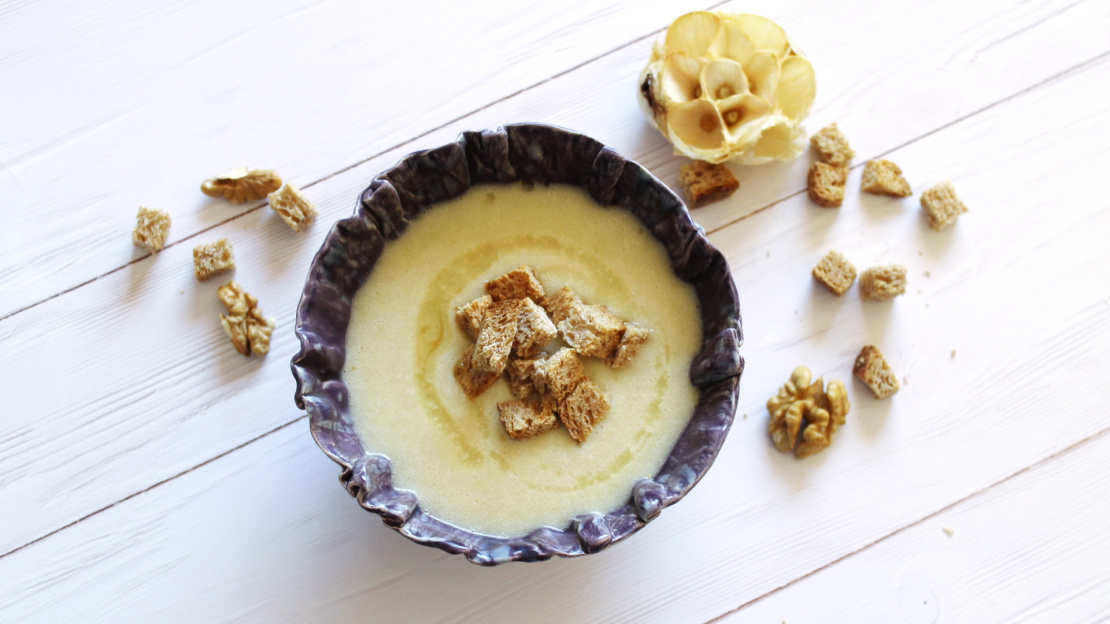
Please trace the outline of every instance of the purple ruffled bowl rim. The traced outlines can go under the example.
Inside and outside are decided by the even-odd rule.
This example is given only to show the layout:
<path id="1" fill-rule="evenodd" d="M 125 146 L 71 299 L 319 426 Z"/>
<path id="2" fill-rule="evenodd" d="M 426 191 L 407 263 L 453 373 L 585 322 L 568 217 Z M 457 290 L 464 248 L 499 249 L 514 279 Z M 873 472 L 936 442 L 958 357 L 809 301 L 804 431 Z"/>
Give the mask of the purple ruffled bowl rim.
<path id="1" fill-rule="evenodd" d="M 726 259 L 691 218 L 682 200 L 643 167 L 586 135 L 548 124 L 512 124 L 492 130 L 462 132 L 454 143 L 413 153 L 374 178 L 359 197 L 353 215 L 335 223 L 311 263 L 296 314 L 295 331 L 301 348 L 290 363 L 296 383 L 295 402 L 309 414 L 311 433 L 319 448 L 341 467 L 340 481 L 362 508 L 381 516 L 383 523 L 417 543 L 462 555 L 479 566 L 577 556 L 597 552 L 626 539 L 688 493 L 712 465 L 733 422 L 744 361 L 739 352 L 743 337 L 737 292 Z M 625 209 L 635 215 L 665 248 L 676 275 L 693 285 L 699 301 L 704 343 L 690 366 L 690 378 L 700 396 L 689 421 L 657 475 L 634 483 L 627 503 L 607 513 L 593 512 L 575 517 L 566 528 L 542 527 L 526 535 L 506 538 L 481 534 L 439 520 L 421 510 L 417 494 L 392 486 L 392 463 L 388 457 L 365 450 L 355 431 L 349 410 L 347 386 L 340 377 L 346 353 L 346 332 L 353 296 L 366 279 L 388 241 L 402 235 L 409 222 L 438 203 L 459 196 L 475 184 L 516 182 L 531 184 L 570 184 L 584 188 L 599 205 Z"/>

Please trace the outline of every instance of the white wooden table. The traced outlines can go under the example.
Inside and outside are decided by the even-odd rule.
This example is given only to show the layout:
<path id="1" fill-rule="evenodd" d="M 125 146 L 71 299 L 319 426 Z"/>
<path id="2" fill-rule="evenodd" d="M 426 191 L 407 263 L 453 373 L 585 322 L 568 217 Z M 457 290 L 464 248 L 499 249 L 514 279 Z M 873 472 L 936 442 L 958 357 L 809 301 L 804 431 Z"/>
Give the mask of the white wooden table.
<path id="1" fill-rule="evenodd" d="M 1106 182 L 1110 143 L 1110 5 L 1104 0 L 1016 2 L 756 1 L 721 5 L 777 19 L 814 62 L 819 86 L 810 131 L 836 120 L 858 152 L 843 209 L 817 209 L 803 193 L 809 153 L 795 162 L 735 170 L 743 186 L 733 198 L 693 213 L 730 261 L 740 293 L 747 341 L 738 417 L 716 464 L 694 492 L 626 543 L 592 557 L 486 569 L 404 540 L 359 508 L 337 484 L 338 468 L 317 449 L 292 398 L 293 313 L 309 261 L 333 221 L 348 214 L 369 179 L 408 152 L 445 143 L 460 131 L 520 121 L 551 122 L 593 135 L 674 184 L 680 160 L 641 117 L 635 102 L 636 79 L 657 33 L 680 13 L 709 6 L 692 0 L 587 3 L 535 1 L 401 3 L 303 0 L 153 3 L 123 0 L 111 3 L 0 2 L 0 371 L 0 622 L 556 621 L 561 622 L 1081 622 L 1110 620 L 1110 407 L 1110 206 Z M 802 363 L 848 384 L 853 410 L 831 449 L 802 462 L 773 450 L 766 433 L 765 399 Z M 191 247 L 223 236 L 233 241 L 239 266 L 235 276 L 279 323 L 270 355 L 245 359 L 232 350 L 218 324 L 217 279 L 197 284 L 191 269 Z M 199 194 L 200 180 L 239 164 L 276 169 L 318 204 L 321 219 L 307 233 L 293 234 L 261 201 L 241 208 Z M 900 164 L 916 192 L 950 178 L 972 210 L 943 233 L 928 230 L 917 202 L 858 195 L 861 164 L 881 155 Z M 831 247 L 845 252 L 860 267 L 899 261 L 911 269 L 907 294 L 885 305 L 833 297 L 811 281 L 808 270 Z M 905 385 L 891 401 L 876 401 L 849 375 L 854 355 L 868 342 L 884 349 Z M 174 219 L 167 248 L 153 258 L 131 246 L 130 231 L 139 205 L 167 208 Z"/>

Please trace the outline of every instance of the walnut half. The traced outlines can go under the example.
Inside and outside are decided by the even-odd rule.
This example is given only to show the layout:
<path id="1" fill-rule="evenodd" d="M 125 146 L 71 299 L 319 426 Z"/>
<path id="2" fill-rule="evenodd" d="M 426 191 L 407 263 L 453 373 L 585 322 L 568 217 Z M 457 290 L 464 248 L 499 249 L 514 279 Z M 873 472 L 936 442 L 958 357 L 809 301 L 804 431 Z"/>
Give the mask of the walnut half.
<path id="1" fill-rule="evenodd" d="M 207 179 L 201 185 L 202 192 L 211 197 L 224 197 L 234 204 L 259 200 L 282 186 L 282 180 L 277 172 L 269 170 L 251 170 L 246 167 L 237 167 L 226 175 Z"/>
<path id="2" fill-rule="evenodd" d="M 850 405 L 843 382 L 831 381 L 826 392 L 822 378 L 812 383 L 812 374 L 806 366 L 799 366 L 794 370 L 789 381 L 781 388 L 776 396 L 768 400 L 767 407 L 771 415 L 768 429 L 775 447 L 782 452 L 793 451 L 798 458 L 803 458 L 821 451 L 831 445 L 831 438 L 839 426 L 844 424 Z"/>
<path id="3" fill-rule="evenodd" d="M 238 352 L 246 356 L 254 355 L 265 356 L 269 351 L 272 332 L 276 325 L 276 320 L 265 318 L 258 307 L 256 298 L 245 292 L 237 282 L 231 281 L 218 289 L 217 295 L 229 314 L 220 315 L 221 324 Z"/>

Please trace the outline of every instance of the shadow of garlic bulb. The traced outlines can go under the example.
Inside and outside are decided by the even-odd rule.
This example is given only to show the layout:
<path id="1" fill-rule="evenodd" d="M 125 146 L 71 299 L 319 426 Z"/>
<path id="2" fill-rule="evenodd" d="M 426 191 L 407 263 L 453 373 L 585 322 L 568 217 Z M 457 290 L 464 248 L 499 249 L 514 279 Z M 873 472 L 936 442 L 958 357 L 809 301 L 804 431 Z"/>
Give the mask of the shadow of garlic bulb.
<path id="1" fill-rule="evenodd" d="M 640 102 L 645 115 L 675 147 L 676 153 L 715 164 L 728 160 L 750 165 L 797 158 L 806 148 L 806 135 L 801 123 L 815 102 L 815 79 L 812 65 L 791 45 L 784 31 L 771 20 L 756 15 L 707 12 L 693 12 L 676 19 L 653 47 L 651 59 L 640 76 Z"/>

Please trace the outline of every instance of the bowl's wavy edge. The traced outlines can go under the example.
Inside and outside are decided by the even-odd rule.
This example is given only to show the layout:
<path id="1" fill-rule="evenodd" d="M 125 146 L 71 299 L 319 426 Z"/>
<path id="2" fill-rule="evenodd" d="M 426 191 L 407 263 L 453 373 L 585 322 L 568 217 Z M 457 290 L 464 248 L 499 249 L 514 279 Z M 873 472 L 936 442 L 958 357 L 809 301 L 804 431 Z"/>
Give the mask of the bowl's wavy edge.
<path id="1" fill-rule="evenodd" d="M 720 449 L 733 421 L 744 362 L 738 351 L 744 339 L 736 290 L 725 256 L 710 243 L 677 196 L 641 166 L 591 138 L 563 128 L 542 124 L 513 124 L 492 130 L 463 132 L 455 142 L 433 149 L 412 153 L 374 179 L 359 198 L 353 215 L 334 224 L 313 260 L 297 309 L 295 330 L 300 346 L 290 365 L 296 382 L 295 402 L 309 413 L 311 434 L 324 453 L 341 466 L 340 482 L 362 507 L 381 516 L 384 523 L 414 541 L 465 557 L 480 565 L 576 556 L 596 552 L 625 539 L 680 499 L 703 477 Z M 384 455 L 367 453 L 347 417 L 347 387 L 339 376 L 345 359 L 345 337 L 352 299 L 383 250 L 386 241 L 402 234 L 410 221 L 435 204 L 463 193 L 474 184 L 515 181 L 546 184 L 565 183 L 583 187 L 602 206 L 618 206 L 633 213 L 665 247 L 675 273 L 696 288 L 702 315 L 703 347 L 690 367 L 690 379 L 700 392 L 693 416 L 657 475 L 634 484 L 629 503 L 607 514 L 591 513 L 577 517 L 566 529 L 543 527 L 525 536 L 507 538 L 478 534 L 446 523 L 424 513 L 414 493 L 392 487 L 392 462 Z"/>

